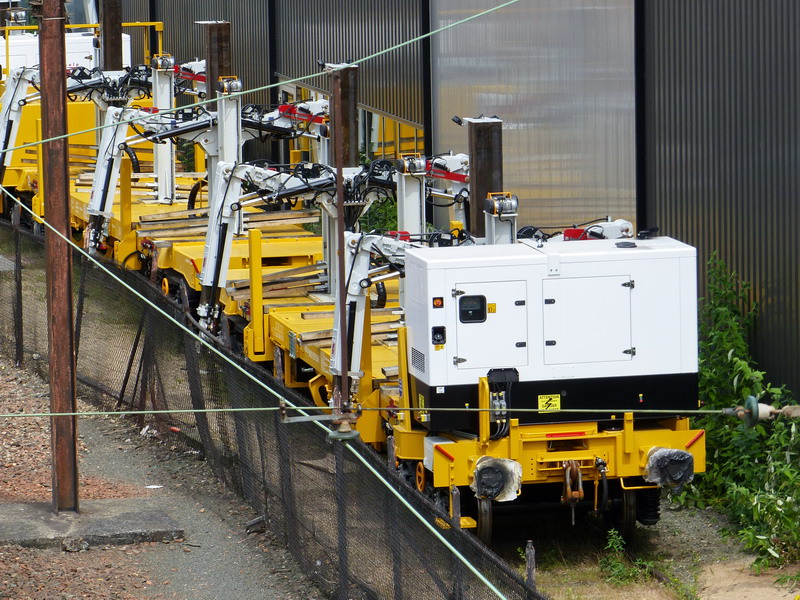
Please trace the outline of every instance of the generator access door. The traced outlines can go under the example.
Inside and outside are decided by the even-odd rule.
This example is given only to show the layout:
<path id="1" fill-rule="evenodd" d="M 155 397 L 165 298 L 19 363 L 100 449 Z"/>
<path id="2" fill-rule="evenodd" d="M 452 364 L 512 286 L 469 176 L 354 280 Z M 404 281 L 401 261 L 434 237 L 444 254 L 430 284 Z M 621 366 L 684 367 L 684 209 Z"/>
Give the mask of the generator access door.
<path id="1" fill-rule="evenodd" d="M 500 282 L 458 283 L 454 288 L 456 317 L 456 355 L 452 359 L 459 369 L 515 367 L 528 365 L 527 288 L 525 281 L 502 281 Z"/>
<path id="2" fill-rule="evenodd" d="M 629 276 L 610 276 L 557 279 L 547 279 L 543 281 L 543 306 L 544 364 L 565 364 L 619 361 L 630 361 L 636 353 L 631 342 L 631 294 L 635 284 Z"/>

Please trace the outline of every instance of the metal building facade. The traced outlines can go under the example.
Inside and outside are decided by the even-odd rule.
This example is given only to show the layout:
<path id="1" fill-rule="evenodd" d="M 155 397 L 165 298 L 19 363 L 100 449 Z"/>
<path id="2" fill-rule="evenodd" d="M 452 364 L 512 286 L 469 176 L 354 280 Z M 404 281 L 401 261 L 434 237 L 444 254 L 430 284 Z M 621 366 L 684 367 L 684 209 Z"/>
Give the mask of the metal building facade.
<path id="1" fill-rule="evenodd" d="M 247 89 L 268 85 L 275 74 L 282 80 L 320 74 L 303 82 L 304 86 L 327 90 L 329 84 L 317 61 L 334 62 L 355 61 L 415 38 L 427 24 L 427 0 L 305 0 L 301 3 L 286 0 L 256 1 L 233 0 L 133 0 L 124 7 L 124 19 L 163 21 L 165 26 L 164 48 L 180 62 L 203 56 L 203 30 L 195 21 L 223 20 L 231 22 L 232 60 L 234 71 Z M 359 101 L 362 106 L 421 127 L 425 118 L 424 93 L 425 68 L 423 42 L 416 42 L 364 62 L 360 66 Z M 266 103 L 270 95 L 262 91 L 246 101 Z"/>
<path id="2" fill-rule="evenodd" d="M 701 263 L 715 250 L 744 279 L 752 282 L 752 296 L 761 306 L 753 343 L 754 356 L 771 381 L 800 391 L 800 271 L 800 208 L 800 119 L 797 112 L 800 93 L 800 4 L 795 0 L 647 0 L 640 6 L 643 47 L 642 156 L 643 187 L 640 191 L 640 216 L 666 233 L 697 246 Z"/>
<path id="3" fill-rule="evenodd" d="M 255 2 L 207 0 L 134 0 L 124 3 L 123 18 L 130 21 L 140 20 L 162 21 L 164 25 L 164 50 L 173 55 L 178 63 L 204 57 L 204 29 L 196 21 L 229 21 L 231 25 L 231 53 L 234 72 L 242 81 L 247 90 L 269 84 L 269 2 Z M 243 102 L 268 103 L 269 92 L 258 92 L 246 97 Z"/>
<path id="4" fill-rule="evenodd" d="M 275 0 L 275 19 L 279 25 L 276 41 L 276 68 L 282 79 L 290 79 L 320 72 L 317 60 L 335 63 L 361 59 L 416 38 L 427 26 L 427 1 L 411 0 L 304 0 L 301 12 L 296 1 Z M 424 59 L 425 44 L 421 40 L 359 63 L 359 105 L 419 127 L 425 122 L 424 90 L 426 75 Z M 309 82 L 325 91 L 329 88 L 327 76 L 320 76 Z"/>
<path id="5" fill-rule="evenodd" d="M 538 225 L 564 225 L 604 216 L 635 218 L 635 138 L 634 0 L 522 0 L 517 3 L 448 30 L 432 38 L 433 122 L 433 151 L 466 151 L 467 131 L 451 122 L 451 117 L 499 116 L 503 121 L 504 190 L 519 195 L 521 223 Z M 433 31 L 497 5 L 493 0 L 438 0 L 431 5 Z"/>

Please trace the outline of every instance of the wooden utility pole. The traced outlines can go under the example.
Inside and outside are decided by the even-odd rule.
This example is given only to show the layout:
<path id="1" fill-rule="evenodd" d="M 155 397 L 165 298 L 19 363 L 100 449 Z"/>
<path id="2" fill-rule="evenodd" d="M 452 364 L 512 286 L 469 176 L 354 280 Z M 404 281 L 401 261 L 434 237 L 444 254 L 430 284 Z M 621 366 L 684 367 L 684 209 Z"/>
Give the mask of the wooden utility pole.
<path id="1" fill-rule="evenodd" d="M 122 38 L 122 11 L 121 0 L 100 0 L 100 6 L 101 68 L 107 71 L 119 71 L 123 69 Z"/>
<path id="2" fill-rule="evenodd" d="M 205 27 L 206 88 L 207 98 L 212 99 L 217 97 L 217 84 L 220 77 L 232 76 L 231 53 L 231 29 L 230 22 L 222 21 L 197 22 Z"/>
<path id="3" fill-rule="evenodd" d="M 338 337 L 341 373 L 338 383 L 342 406 L 347 408 L 349 404 L 349 376 L 351 339 L 348 321 L 347 290 L 345 259 L 344 233 L 346 225 L 343 168 L 358 166 L 358 126 L 357 95 L 358 67 L 354 65 L 332 69 L 330 74 L 332 85 L 331 103 L 332 139 L 336 179 L 337 223 L 336 231 L 338 255 L 338 278 L 338 321 L 340 325 Z"/>
<path id="4" fill-rule="evenodd" d="M 481 236 L 485 235 L 485 226 L 483 206 L 488 194 L 503 192 L 503 164 L 502 141 L 502 121 L 495 117 L 488 118 L 481 117 L 477 118 L 465 118 L 464 122 L 468 123 L 468 138 L 470 162 L 470 223 L 466 224 L 472 235 Z"/>
<path id="5" fill-rule="evenodd" d="M 44 166 L 43 180 L 45 193 L 45 218 L 55 231 L 45 228 L 46 272 L 49 345 L 50 408 L 53 413 L 76 412 L 76 389 L 72 289 L 72 272 L 71 249 L 66 240 L 70 235 L 69 200 L 68 142 L 66 138 L 44 142 L 42 149 Z M 63 0 L 40 0 L 38 4 L 33 4 L 39 18 L 39 45 L 41 76 L 42 134 L 45 140 L 65 135 L 67 131 L 65 66 L 66 62 L 65 35 L 65 12 Z M 53 503 L 56 511 L 78 511 L 77 418 L 73 416 L 51 417 Z M 57 235 L 56 231 L 64 235 L 66 239 Z"/>

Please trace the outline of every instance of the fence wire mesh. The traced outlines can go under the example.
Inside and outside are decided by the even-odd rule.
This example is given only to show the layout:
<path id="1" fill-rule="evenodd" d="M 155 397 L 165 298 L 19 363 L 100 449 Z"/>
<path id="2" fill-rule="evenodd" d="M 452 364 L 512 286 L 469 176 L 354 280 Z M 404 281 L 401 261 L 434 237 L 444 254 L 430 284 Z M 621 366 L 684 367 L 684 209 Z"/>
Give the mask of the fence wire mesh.
<path id="1" fill-rule="evenodd" d="M 447 518 L 386 468 L 386 459 L 359 442 L 328 442 L 326 430 L 312 422 L 285 424 L 278 411 L 254 412 L 172 413 L 131 417 L 164 435 L 203 453 L 216 475 L 262 513 L 271 530 L 281 537 L 297 561 L 323 592 L 336 598 L 447 599 L 507 597 L 529 600 L 545 597 L 526 585 L 521 576 L 464 530 L 446 525 Z M 178 410 L 220 408 L 277 407 L 281 397 L 298 406 L 308 406 L 308 399 L 285 388 L 263 369 L 222 348 L 223 357 L 213 352 L 76 252 L 73 277 L 76 309 L 77 371 L 80 393 L 103 410 Z M 48 344 L 43 241 L 0 221 L 0 351 L 47 377 Z M 110 267 L 122 280 L 181 323 L 186 316 L 139 274 Z M 475 574 L 480 572 L 495 590 Z"/>

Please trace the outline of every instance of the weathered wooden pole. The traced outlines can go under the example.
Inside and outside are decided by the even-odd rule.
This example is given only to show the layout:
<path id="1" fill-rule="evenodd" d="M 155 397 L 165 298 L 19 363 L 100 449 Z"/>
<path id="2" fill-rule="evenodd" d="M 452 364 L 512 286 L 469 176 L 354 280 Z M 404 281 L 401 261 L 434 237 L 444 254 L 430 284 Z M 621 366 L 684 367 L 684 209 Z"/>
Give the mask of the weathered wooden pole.
<path id="1" fill-rule="evenodd" d="M 353 340 L 349 339 L 347 292 L 344 234 L 346 226 L 346 219 L 343 168 L 358 166 L 358 127 L 357 94 L 358 67 L 354 65 L 332 68 L 330 75 L 332 84 L 331 105 L 332 137 L 334 160 L 336 171 L 336 199 L 337 205 L 336 246 L 338 252 L 337 285 L 335 292 L 338 296 L 339 350 L 341 374 L 338 383 L 342 407 L 349 407 L 349 382 L 350 350 Z"/>
<path id="2" fill-rule="evenodd" d="M 476 236 L 485 236 L 485 225 L 483 209 L 484 201 L 489 193 L 497 193 L 505 191 L 503 185 L 502 121 L 495 117 L 488 118 L 481 117 L 477 118 L 465 118 L 464 122 L 468 123 L 468 140 L 470 160 L 470 223 L 466 224 L 470 232 Z"/>
<path id="3" fill-rule="evenodd" d="M 50 408 L 53 413 L 76 412 L 76 390 L 73 318 L 71 249 L 66 240 L 70 235 L 68 167 L 68 143 L 66 138 L 44 142 L 42 149 L 44 165 L 45 218 L 55 231 L 45 228 L 47 298 L 49 346 Z M 42 0 L 39 6 L 39 46 L 41 75 L 42 135 L 45 140 L 65 135 L 67 131 L 65 66 L 66 62 L 65 35 L 65 12 L 63 0 Z M 51 417 L 53 503 L 56 511 L 78 511 L 77 418 L 73 416 Z M 56 231 L 67 238 L 60 238 Z"/>
<path id="4" fill-rule="evenodd" d="M 224 21 L 197 22 L 205 26 L 206 86 L 208 99 L 217 98 L 217 84 L 220 77 L 232 76 L 231 51 L 231 23 Z"/>
<path id="5" fill-rule="evenodd" d="M 100 0 L 100 22 L 101 60 L 100 68 L 107 71 L 119 71 L 123 69 L 122 38 L 122 9 L 121 0 Z"/>

